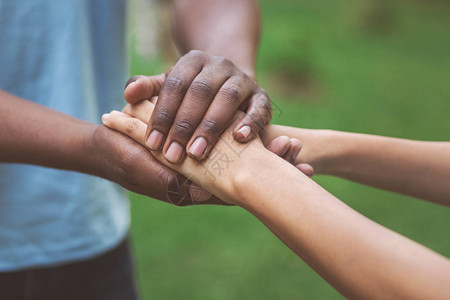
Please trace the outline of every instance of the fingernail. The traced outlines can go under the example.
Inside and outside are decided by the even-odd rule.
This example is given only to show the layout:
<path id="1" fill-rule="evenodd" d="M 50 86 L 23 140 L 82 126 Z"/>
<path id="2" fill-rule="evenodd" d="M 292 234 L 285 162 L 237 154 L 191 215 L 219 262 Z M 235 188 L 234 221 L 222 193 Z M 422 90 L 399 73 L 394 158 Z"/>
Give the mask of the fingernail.
<path id="1" fill-rule="evenodd" d="M 134 76 L 132 77 L 126 82 L 124 90 L 128 88 L 127 87 L 136 82 L 140 77 L 139 74 L 138 76 Z"/>
<path id="2" fill-rule="evenodd" d="M 291 161 L 294 163 L 301 150 L 301 145 L 299 145 L 293 152 L 292 154 Z"/>
<path id="3" fill-rule="evenodd" d="M 290 144 L 287 144 L 280 155 L 280 157 L 284 157 L 284 156 L 287 152 L 289 150 Z"/>
<path id="4" fill-rule="evenodd" d="M 135 85 L 136 85 L 136 82 L 138 81 L 134 81 L 132 82 L 126 86 L 125 90 L 130 88 Z"/>
<path id="5" fill-rule="evenodd" d="M 244 126 L 240 129 L 239 130 L 237 133 L 241 135 L 245 140 L 250 135 L 251 131 L 251 127 L 247 125 Z"/>
<path id="6" fill-rule="evenodd" d="M 108 113 L 106 113 L 102 115 L 102 122 L 105 122 L 110 116 L 110 114 Z"/>
<path id="7" fill-rule="evenodd" d="M 164 137 L 163 134 L 156 130 L 153 130 L 149 136 L 147 140 L 147 146 L 152 150 L 159 150 L 159 147 L 160 149 Z"/>
<path id="8" fill-rule="evenodd" d="M 198 137 L 189 148 L 189 152 L 193 155 L 199 158 L 202 157 L 202 156 L 205 151 L 207 147 L 207 143 L 206 139 L 202 137 Z"/>
<path id="9" fill-rule="evenodd" d="M 165 155 L 165 158 L 169 161 L 173 163 L 177 163 L 179 162 L 181 158 L 183 153 L 183 149 L 181 145 L 176 142 L 172 142 L 169 147 Z"/>

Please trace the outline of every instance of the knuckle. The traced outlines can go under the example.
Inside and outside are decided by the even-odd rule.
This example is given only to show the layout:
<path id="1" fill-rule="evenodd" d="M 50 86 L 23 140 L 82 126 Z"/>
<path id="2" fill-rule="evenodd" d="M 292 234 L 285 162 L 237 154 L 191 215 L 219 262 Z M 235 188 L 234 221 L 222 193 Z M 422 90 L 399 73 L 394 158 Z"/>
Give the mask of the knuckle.
<path id="1" fill-rule="evenodd" d="M 245 74 L 240 74 L 233 76 L 232 80 L 233 84 L 233 85 L 240 88 L 245 85 L 248 85 L 248 82 L 246 82 Z"/>
<path id="2" fill-rule="evenodd" d="M 271 101 L 267 93 L 263 90 L 257 95 L 256 107 L 258 111 L 261 116 L 261 120 L 264 122 L 263 126 L 271 120 L 273 113 Z"/>
<path id="3" fill-rule="evenodd" d="M 228 68 L 233 66 L 234 64 L 231 62 L 232 61 L 224 57 L 220 56 L 219 55 L 216 59 L 218 65 Z"/>
<path id="4" fill-rule="evenodd" d="M 135 134 L 139 127 L 139 122 L 135 119 L 131 119 L 127 124 L 125 130 L 126 133 L 130 135 L 131 135 Z"/>
<path id="5" fill-rule="evenodd" d="M 262 128 L 260 127 L 263 127 L 262 122 L 260 116 L 259 116 L 254 112 L 250 113 L 246 116 L 248 122 L 251 126 L 252 127 L 258 130 Z"/>
<path id="6" fill-rule="evenodd" d="M 195 50 L 190 50 L 188 53 L 188 55 L 199 55 L 203 54 L 203 52 L 199 50 L 193 49 Z"/>
<path id="7" fill-rule="evenodd" d="M 211 119 L 208 119 L 204 121 L 202 125 L 203 132 L 206 134 L 213 135 L 219 134 L 221 131 L 221 127 L 219 123 L 215 120 Z"/>
<path id="8" fill-rule="evenodd" d="M 189 136 L 193 133 L 195 129 L 194 127 L 189 121 L 185 120 L 181 120 L 177 122 L 176 122 L 173 127 L 173 131 L 176 136 L 188 137 Z"/>
<path id="9" fill-rule="evenodd" d="M 154 114 L 153 125 L 157 124 L 159 125 L 163 125 L 170 124 L 172 121 L 172 119 L 168 113 L 164 111 L 155 111 Z"/>
<path id="10" fill-rule="evenodd" d="M 243 80 L 243 81 L 248 82 L 254 83 L 255 81 L 248 76 L 247 74 L 242 72 L 240 75 Z"/>
<path id="11" fill-rule="evenodd" d="M 214 94 L 213 88 L 210 82 L 206 80 L 197 80 L 192 83 L 190 89 L 192 93 L 195 97 L 204 99 L 205 98 L 211 98 L 215 95 Z"/>
<path id="12" fill-rule="evenodd" d="M 191 50 L 184 56 L 187 57 L 193 58 L 195 59 L 199 59 L 203 58 L 206 54 L 203 52 L 199 50 Z"/>
<path id="13" fill-rule="evenodd" d="M 126 104 L 124 108 L 122 109 L 122 113 L 123 112 L 129 115 L 132 115 L 132 109 L 130 104 Z"/>
<path id="14" fill-rule="evenodd" d="M 170 76 L 165 80 L 164 85 L 164 86 L 169 92 L 182 93 L 184 89 L 185 91 L 185 82 L 182 78 L 175 76 Z"/>
<path id="15" fill-rule="evenodd" d="M 221 98 L 234 105 L 239 105 L 241 101 L 241 91 L 239 87 L 240 86 L 234 85 L 231 86 L 223 87 L 220 92 L 220 94 Z"/>

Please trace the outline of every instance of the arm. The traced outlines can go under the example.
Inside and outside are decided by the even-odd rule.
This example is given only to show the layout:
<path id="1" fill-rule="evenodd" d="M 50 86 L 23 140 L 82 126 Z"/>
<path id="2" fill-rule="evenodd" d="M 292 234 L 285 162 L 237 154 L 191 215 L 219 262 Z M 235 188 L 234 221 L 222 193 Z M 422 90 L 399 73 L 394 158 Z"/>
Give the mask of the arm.
<path id="1" fill-rule="evenodd" d="M 375 223 L 361 215 L 327 192 L 288 163 L 265 150 L 260 140 L 255 140 L 246 145 L 230 143 L 231 126 L 218 142 L 211 155 L 205 161 L 198 163 L 188 158 L 181 165 L 171 164 L 158 152 L 153 153 L 161 162 L 189 177 L 195 182 L 227 202 L 240 205 L 258 218 L 288 246 L 326 280 L 348 298 L 376 299 L 445 299 L 450 292 L 450 262 L 440 255 L 410 240 Z M 105 124 L 130 136 L 137 141 L 143 144 L 146 124 L 140 120 L 115 111 L 110 115 Z M 131 110 L 129 114 L 142 117 L 146 114 Z M 152 108 L 148 108 L 147 115 L 151 112 Z"/>
<path id="2" fill-rule="evenodd" d="M 146 149 L 129 138 L 104 126 L 89 123 L 26 100 L 0 90 L 0 163 L 24 163 L 80 172 L 102 177 L 115 182 L 134 192 L 140 193 L 166 201 L 173 202 L 168 197 L 168 191 L 179 193 L 185 192 L 180 188 L 181 180 L 176 177 L 177 173 L 159 163 Z M 182 205 L 186 203 L 175 203 Z"/>
<path id="3" fill-rule="evenodd" d="M 17 97 L 4 91 L 0 90 L 0 117 L 2 124 L 0 128 L 0 139 L 1 143 L 0 162 L 23 163 L 32 164 L 77 171 L 98 175 L 102 173 L 95 162 L 95 158 L 84 154 L 86 149 L 90 144 L 90 138 L 96 130 L 96 126 L 50 109 L 35 103 Z"/>
<path id="4" fill-rule="evenodd" d="M 350 208 L 292 167 L 265 153 L 247 157 L 237 178 L 236 189 L 232 191 L 233 199 L 259 219 L 289 247 L 318 273 L 346 297 L 361 299 L 445 299 L 450 291 L 450 262 L 440 255 L 396 233 L 373 222 Z"/>
<path id="5" fill-rule="evenodd" d="M 380 188 L 424 199 L 445 205 L 450 205 L 450 142 L 432 142 L 416 141 L 394 138 L 326 130 L 311 130 L 275 125 L 269 125 L 263 137 L 269 139 L 273 136 L 285 135 L 302 140 L 303 146 L 302 155 L 297 157 L 296 163 L 305 162 L 310 163 L 314 168 L 316 173 L 336 176 Z"/>
<path id="6" fill-rule="evenodd" d="M 0 118 L 2 126 L 0 126 L 0 163 L 22 163 L 80 172 L 98 176 L 113 181 L 134 192 L 156 198 L 179 206 L 190 205 L 202 200 L 201 204 L 226 204 L 207 193 L 198 193 L 198 189 L 190 186 L 190 182 L 183 176 L 164 166 L 151 155 L 145 148 L 124 135 L 106 127 L 89 123 L 21 98 L 0 90 Z M 298 154 L 301 145 L 290 147 L 290 140 L 276 139 L 270 143 L 268 148 L 274 153 L 281 154 L 286 147 Z"/>
<path id="7" fill-rule="evenodd" d="M 237 66 L 251 77 L 256 79 L 255 70 L 255 65 L 257 49 L 260 35 L 260 13 L 258 3 L 254 0 L 221 0 L 217 1 L 205 0 L 192 0 L 194 1 L 173 0 L 173 28 L 177 44 L 182 52 L 186 53 L 193 49 L 201 50 L 210 54 L 225 57 L 234 62 Z"/>

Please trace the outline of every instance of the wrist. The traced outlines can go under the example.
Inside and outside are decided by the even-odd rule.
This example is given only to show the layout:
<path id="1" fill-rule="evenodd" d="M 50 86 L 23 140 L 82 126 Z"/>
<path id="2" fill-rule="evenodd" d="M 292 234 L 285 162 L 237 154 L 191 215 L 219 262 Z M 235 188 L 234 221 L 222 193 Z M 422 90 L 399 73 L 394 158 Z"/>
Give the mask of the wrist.
<path id="1" fill-rule="evenodd" d="M 221 141 L 216 145 L 214 150 L 205 161 L 198 163 L 188 157 L 180 170 L 184 175 L 224 201 L 233 204 L 239 204 L 244 194 L 241 188 L 241 184 L 251 177 L 254 171 L 259 168 L 259 163 L 265 159 L 269 153 L 260 142 L 254 141 L 247 144 L 240 144 L 235 147 L 225 144 Z"/>
<path id="2" fill-rule="evenodd" d="M 305 140 L 301 140 L 303 147 L 295 161 L 296 165 L 298 163 L 305 162 L 312 165 L 316 174 L 330 174 L 337 166 L 342 154 L 342 147 L 338 132 L 333 130 L 322 130 L 315 129 L 311 130 L 304 130 Z"/>
<path id="3" fill-rule="evenodd" d="M 108 129 L 101 125 L 93 124 L 87 130 L 84 142 L 85 151 L 89 157 L 84 171 L 82 172 L 86 173 L 104 178 L 112 181 L 114 176 L 111 171 L 111 168 L 106 167 L 110 165 L 107 159 L 107 151 L 105 151 L 106 144 L 104 140 L 108 138 L 107 133 Z"/>
<path id="4" fill-rule="evenodd" d="M 317 174 L 331 175 L 335 175 L 341 172 L 349 153 L 348 143 L 346 137 L 346 133 L 333 130 L 317 130 L 316 144 L 310 150 L 315 153 L 312 164 Z M 302 160 L 302 155 L 301 152 L 298 159 Z"/>
<path id="5" fill-rule="evenodd" d="M 280 163 L 284 163 L 284 160 L 262 147 L 251 151 L 250 151 L 233 171 L 233 175 L 230 183 L 225 191 L 227 197 L 236 205 L 246 208 L 250 205 L 256 195 L 254 189 L 258 188 L 259 184 L 263 184 L 264 180 L 270 178 L 272 171 L 278 168 Z"/>

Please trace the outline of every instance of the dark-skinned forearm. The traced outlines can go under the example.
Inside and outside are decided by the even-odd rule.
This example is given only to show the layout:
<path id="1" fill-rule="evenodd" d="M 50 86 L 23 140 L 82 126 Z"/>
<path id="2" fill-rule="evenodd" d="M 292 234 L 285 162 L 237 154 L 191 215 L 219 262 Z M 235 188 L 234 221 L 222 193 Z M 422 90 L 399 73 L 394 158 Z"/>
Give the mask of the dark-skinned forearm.
<path id="1" fill-rule="evenodd" d="M 94 155 L 86 152 L 90 146 L 92 136 L 98 125 L 88 123 L 51 109 L 13 95 L 4 91 L 0 90 L 0 117 L 2 125 L 0 129 L 0 163 L 25 163 L 61 169 L 77 171 L 102 176 Z"/>
<path id="2" fill-rule="evenodd" d="M 181 51 L 185 53 L 191 50 L 200 50 L 211 54 L 225 57 L 229 59 L 250 76 L 255 77 L 255 62 L 260 33 L 260 12 L 257 2 L 253 0 L 222 0 L 218 1 L 204 0 L 193 0 L 187 1 L 177 0 L 173 0 L 173 24 L 176 41 Z"/>

